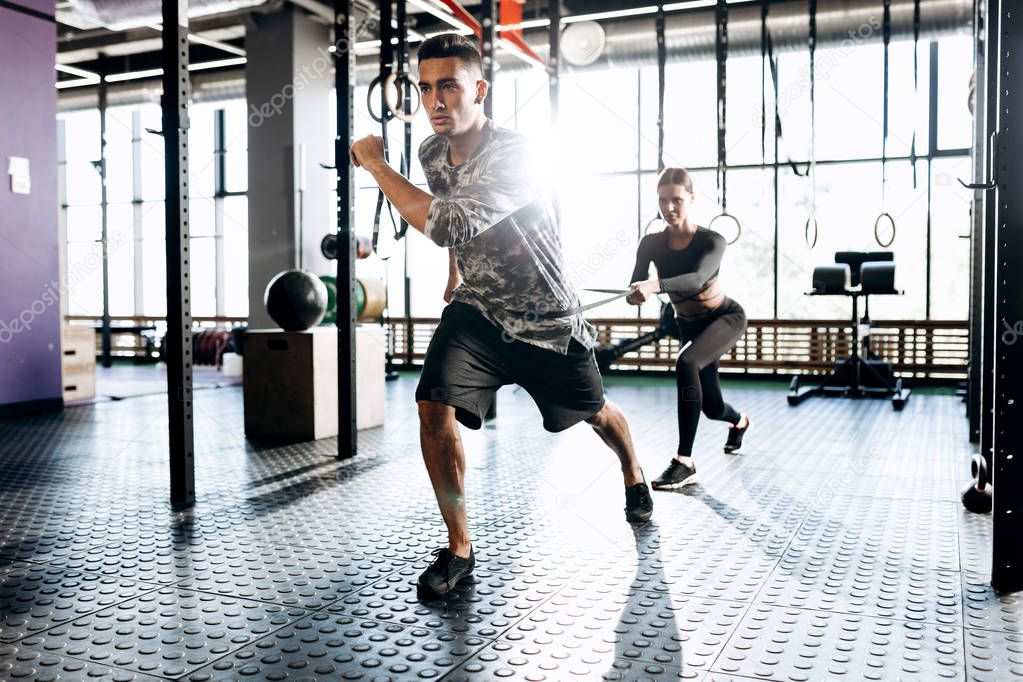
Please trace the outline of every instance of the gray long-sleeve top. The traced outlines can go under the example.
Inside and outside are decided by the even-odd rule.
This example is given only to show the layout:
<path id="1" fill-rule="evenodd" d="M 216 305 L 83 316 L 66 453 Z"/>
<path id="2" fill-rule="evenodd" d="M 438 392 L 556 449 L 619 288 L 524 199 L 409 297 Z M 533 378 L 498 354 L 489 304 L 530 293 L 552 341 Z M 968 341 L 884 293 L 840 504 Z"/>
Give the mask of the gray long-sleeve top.
<path id="1" fill-rule="evenodd" d="M 667 230 L 644 236 L 637 249 L 637 258 L 631 282 L 641 281 L 647 278 L 651 261 L 656 266 L 661 289 L 675 303 L 691 300 L 699 296 L 718 275 L 727 242 L 720 234 L 700 226 L 687 247 L 680 250 L 669 249 Z"/>

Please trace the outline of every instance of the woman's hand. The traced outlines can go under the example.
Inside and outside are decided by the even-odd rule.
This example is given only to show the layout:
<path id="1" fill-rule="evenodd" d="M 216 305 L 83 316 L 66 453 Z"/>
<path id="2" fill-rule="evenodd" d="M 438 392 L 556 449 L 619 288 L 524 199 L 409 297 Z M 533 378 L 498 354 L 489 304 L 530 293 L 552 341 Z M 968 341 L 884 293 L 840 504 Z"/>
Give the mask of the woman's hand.
<path id="1" fill-rule="evenodd" d="M 627 302 L 634 305 L 641 305 L 661 291 L 659 280 L 647 280 L 633 283 L 630 286 L 631 293 L 625 298 Z"/>

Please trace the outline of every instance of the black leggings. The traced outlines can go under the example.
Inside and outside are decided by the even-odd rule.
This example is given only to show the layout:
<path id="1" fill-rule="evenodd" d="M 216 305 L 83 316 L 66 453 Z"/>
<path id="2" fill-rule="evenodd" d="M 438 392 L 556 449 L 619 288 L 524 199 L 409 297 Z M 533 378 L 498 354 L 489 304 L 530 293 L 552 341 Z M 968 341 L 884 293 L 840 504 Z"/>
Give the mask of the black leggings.
<path id="1" fill-rule="evenodd" d="M 720 306 L 707 315 L 695 320 L 677 320 L 683 343 L 690 340 L 692 344 L 679 355 L 676 365 L 678 396 L 679 456 L 690 457 L 701 411 L 710 419 L 725 421 L 735 425 L 741 420 L 740 414 L 723 399 L 718 374 L 718 361 L 722 355 L 728 352 L 745 331 L 747 321 L 744 311 L 738 303 L 726 298 Z"/>

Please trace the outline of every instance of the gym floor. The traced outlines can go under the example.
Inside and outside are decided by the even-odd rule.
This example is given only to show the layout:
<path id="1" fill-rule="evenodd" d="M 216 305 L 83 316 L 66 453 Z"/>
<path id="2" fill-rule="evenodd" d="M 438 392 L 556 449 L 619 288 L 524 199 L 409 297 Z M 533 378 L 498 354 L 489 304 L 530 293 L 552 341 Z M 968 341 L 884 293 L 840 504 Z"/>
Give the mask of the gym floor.
<path id="1" fill-rule="evenodd" d="M 335 439 L 292 445 L 254 445 L 243 438 L 241 389 L 235 386 L 196 392 L 197 506 L 191 514 L 176 517 L 167 506 L 166 396 L 149 396 L 66 409 L 63 414 L 0 422 L 0 679 L 173 679 L 556 680 L 588 679 L 799 680 L 1004 680 L 1023 677 L 1023 607 L 1018 596 L 999 597 L 988 588 L 990 517 L 966 514 L 957 500 L 971 453 L 962 405 L 949 391 L 915 394 L 901 414 L 882 401 L 815 399 L 790 409 L 778 384 L 726 384 L 726 397 L 755 422 L 743 455 L 723 455 L 725 425 L 702 423 L 695 450 L 702 484 L 683 493 L 655 493 L 654 521 L 634 530 L 624 522 L 621 480 L 614 458 L 585 425 L 555 436 L 544 433 L 529 397 L 508 387 L 500 392 L 498 418 L 479 432 L 465 432 L 470 520 L 479 562 L 475 582 L 436 604 L 417 602 L 414 581 L 445 537 L 419 451 L 413 375 L 387 385 L 387 426 L 360 433 L 360 456 L 338 463 Z M 608 381 L 608 393 L 628 414 L 648 480 L 665 465 L 675 446 L 674 391 L 672 382 L 616 378 Z"/>

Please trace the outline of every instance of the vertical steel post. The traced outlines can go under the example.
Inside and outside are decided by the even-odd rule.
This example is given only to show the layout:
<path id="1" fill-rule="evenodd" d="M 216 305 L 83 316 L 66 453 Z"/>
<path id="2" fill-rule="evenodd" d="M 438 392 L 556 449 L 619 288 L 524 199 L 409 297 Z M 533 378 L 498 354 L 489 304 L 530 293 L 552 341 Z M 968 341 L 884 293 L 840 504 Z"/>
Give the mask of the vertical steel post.
<path id="1" fill-rule="evenodd" d="M 163 0 L 162 60 L 163 66 L 162 123 L 165 148 L 165 217 L 166 239 L 167 317 L 166 354 L 168 382 L 171 502 L 177 508 L 192 507 L 195 501 L 192 372 L 192 331 L 189 253 L 188 184 L 188 111 L 190 92 L 188 68 L 188 0 Z"/>
<path id="2" fill-rule="evenodd" d="M 1023 588 L 1023 502 L 1020 494 L 1023 487 L 1023 341 L 1023 244 L 1023 203 L 1019 190 L 1023 177 L 1023 81 L 1018 84 L 1014 81 L 1023 75 L 1023 18 L 1014 3 L 992 1 L 990 8 L 997 8 L 997 65 L 997 89 L 996 198 L 997 210 L 994 278 L 991 283 L 994 290 L 994 358 L 993 477 L 992 586 L 999 591 L 1017 591 Z"/>
<path id="3" fill-rule="evenodd" d="M 403 274 L 405 338 L 406 346 L 406 365 L 412 365 L 414 358 L 412 338 L 412 316 L 411 299 L 412 291 L 409 265 L 408 240 L 403 243 Z M 411 69 L 408 57 L 408 45 L 407 41 L 408 25 L 406 0 L 398 0 L 396 7 L 397 32 L 398 38 L 398 69 L 403 72 L 410 73 Z M 403 148 L 405 163 L 403 171 L 406 178 L 410 178 L 412 158 L 412 125 L 410 121 L 405 121 L 403 127 Z M 412 111 L 411 88 L 407 80 L 403 86 L 403 112 L 408 116 Z M 402 234 L 407 234 L 408 224 L 402 215 L 400 226 Z"/>
<path id="4" fill-rule="evenodd" d="M 334 0 L 335 28 L 335 75 L 337 130 L 335 141 L 335 163 L 337 171 L 337 293 L 338 311 L 336 321 L 338 336 L 338 458 L 346 459 L 357 455 L 356 400 L 356 366 L 355 345 L 357 308 L 355 295 L 354 174 L 348 151 L 354 140 L 354 120 L 353 97 L 355 86 L 355 61 L 353 51 L 355 43 L 354 21 L 352 0 Z"/>

